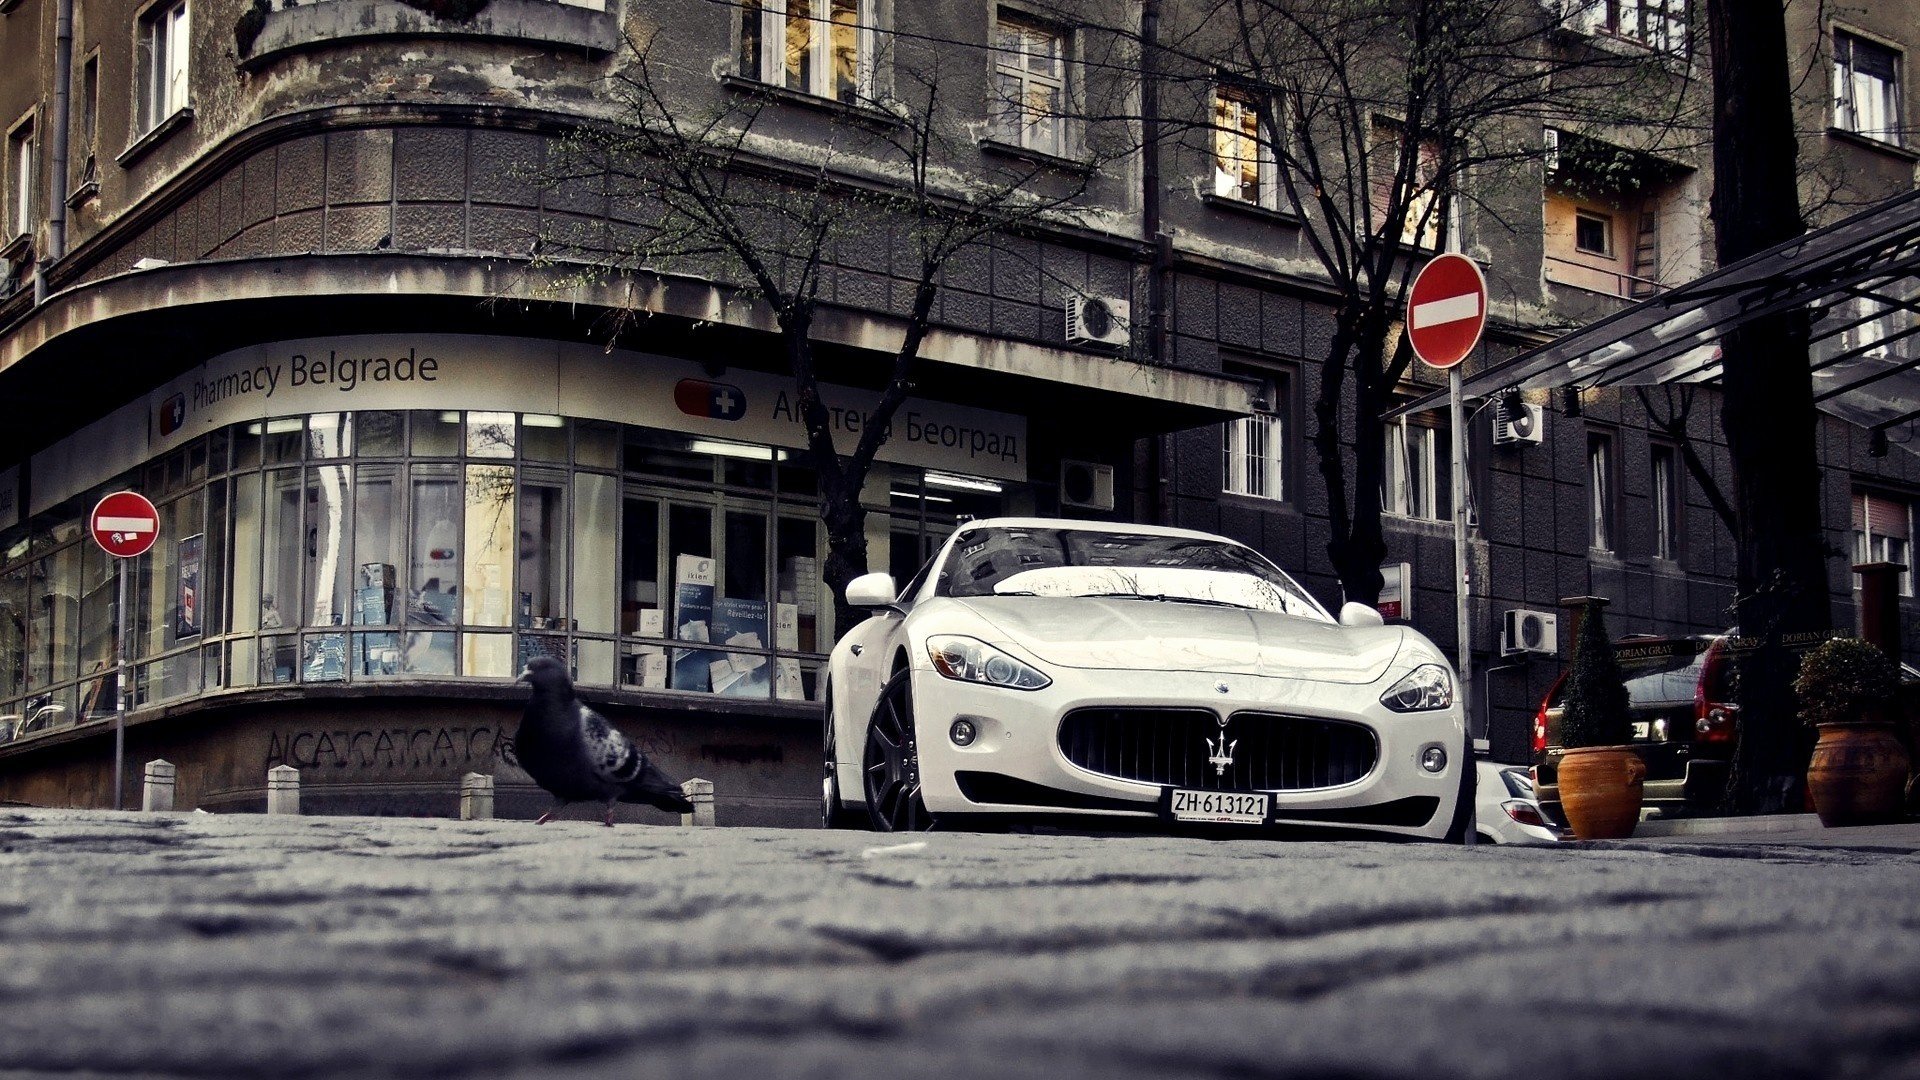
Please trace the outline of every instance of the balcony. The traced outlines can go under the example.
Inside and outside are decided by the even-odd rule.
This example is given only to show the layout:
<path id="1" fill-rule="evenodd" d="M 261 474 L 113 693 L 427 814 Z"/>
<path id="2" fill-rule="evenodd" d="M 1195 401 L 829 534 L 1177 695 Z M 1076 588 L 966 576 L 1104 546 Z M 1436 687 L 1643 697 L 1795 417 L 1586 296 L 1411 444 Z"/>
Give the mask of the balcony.
<path id="1" fill-rule="evenodd" d="M 240 67 L 256 71 L 277 59 L 296 52 L 375 39 L 432 38 L 498 39 L 574 50 L 590 57 L 603 57 L 618 48 L 621 38 L 616 16 L 602 9 L 551 0 L 492 0 L 472 15 L 441 17 L 397 0 L 311 0 L 266 12 L 253 39 L 244 43 Z"/>
<path id="2" fill-rule="evenodd" d="M 1543 257 L 1546 280 L 1551 283 L 1573 287 L 1591 292 L 1634 300 L 1645 299 L 1664 291 L 1669 287 L 1656 280 L 1549 254 Z"/>

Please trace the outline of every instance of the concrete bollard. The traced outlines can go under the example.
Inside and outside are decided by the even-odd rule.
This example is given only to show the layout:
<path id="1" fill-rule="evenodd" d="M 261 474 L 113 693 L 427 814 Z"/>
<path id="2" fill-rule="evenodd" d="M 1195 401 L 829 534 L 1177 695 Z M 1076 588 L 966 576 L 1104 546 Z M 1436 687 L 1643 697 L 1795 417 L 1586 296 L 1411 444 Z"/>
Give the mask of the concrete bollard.
<path id="1" fill-rule="evenodd" d="M 147 762 L 144 768 L 142 807 L 143 812 L 170 811 L 174 808 L 176 766 L 162 758 Z"/>
<path id="2" fill-rule="evenodd" d="M 695 778 L 685 781 L 681 786 L 683 793 L 694 805 L 694 812 L 681 814 L 682 826 L 712 826 L 716 825 L 714 807 L 714 784 L 709 780 Z"/>
<path id="3" fill-rule="evenodd" d="M 460 797 L 460 820 L 491 820 L 494 816 L 494 778 L 490 775 L 469 772 L 462 777 Z"/>
<path id="4" fill-rule="evenodd" d="M 271 815 L 296 815 L 300 814 L 299 771 L 291 766 L 283 765 L 268 770 L 267 797 L 267 813 Z"/>

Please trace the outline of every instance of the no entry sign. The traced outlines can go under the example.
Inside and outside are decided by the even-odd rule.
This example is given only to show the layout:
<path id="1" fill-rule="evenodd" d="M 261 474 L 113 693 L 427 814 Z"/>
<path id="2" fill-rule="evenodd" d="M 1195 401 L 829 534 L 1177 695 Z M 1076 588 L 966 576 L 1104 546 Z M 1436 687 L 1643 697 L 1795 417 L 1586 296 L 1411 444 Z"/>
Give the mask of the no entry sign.
<path id="1" fill-rule="evenodd" d="M 1408 301 L 1408 337 L 1415 354 L 1430 366 L 1443 369 L 1457 365 L 1473 350 L 1484 329 L 1486 313 L 1486 286 L 1480 269 L 1472 260 L 1456 253 L 1446 253 L 1433 258 L 1416 277 Z"/>
<path id="2" fill-rule="evenodd" d="M 125 491 L 107 495 L 97 504 L 89 518 L 89 528 L 97 544 L 110 555 L 120 558 L 130 558 L 146 553 L 157 540 L 158 515 L 156 508 L 146 497 L 135 492 Z"/>

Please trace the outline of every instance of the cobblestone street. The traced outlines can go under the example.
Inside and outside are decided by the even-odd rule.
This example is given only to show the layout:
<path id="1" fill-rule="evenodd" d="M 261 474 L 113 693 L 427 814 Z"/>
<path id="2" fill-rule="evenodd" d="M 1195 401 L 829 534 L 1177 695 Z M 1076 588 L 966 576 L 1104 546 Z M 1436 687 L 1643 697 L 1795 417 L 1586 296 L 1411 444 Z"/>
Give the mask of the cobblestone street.
<path id="1" fill-rule="evenodd" d="M 0 811 L 0 1071 L 8 1075 L 565 1076 L 1389 1077 L 1920 1076 L 1920 857 L 1912 844 L 1692 841 L 1562 849 L 936 833 L 908 841 L 855 833 L 382 819 Z"/>

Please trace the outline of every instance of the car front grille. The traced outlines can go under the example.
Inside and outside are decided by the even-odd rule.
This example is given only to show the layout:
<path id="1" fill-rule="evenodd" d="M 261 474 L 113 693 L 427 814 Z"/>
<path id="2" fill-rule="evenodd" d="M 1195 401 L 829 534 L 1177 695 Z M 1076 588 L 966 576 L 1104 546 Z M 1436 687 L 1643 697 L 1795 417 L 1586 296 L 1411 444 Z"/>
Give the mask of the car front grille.
<path id="1" fill-rule="evenodd" d="M 1059 728 L 1059 745 L 1070 762 L 1088 771 L 1125 780 L 1205 790 L 1241 791 L 1248 790 L 1300 791 L 1335 787 L 1363 779 L 1377 763 L 1378 745 L 1370 729 L 1355 723 L 1259 712 L 1234 713 L 1223 731 L 1216 714 L 1206 709 L 1085 708 L 1068 713 Z M 1208 760 L 1217 754 L 1222 734 L 1232 747 L 1231 762 L 1223 767 Z"/>

